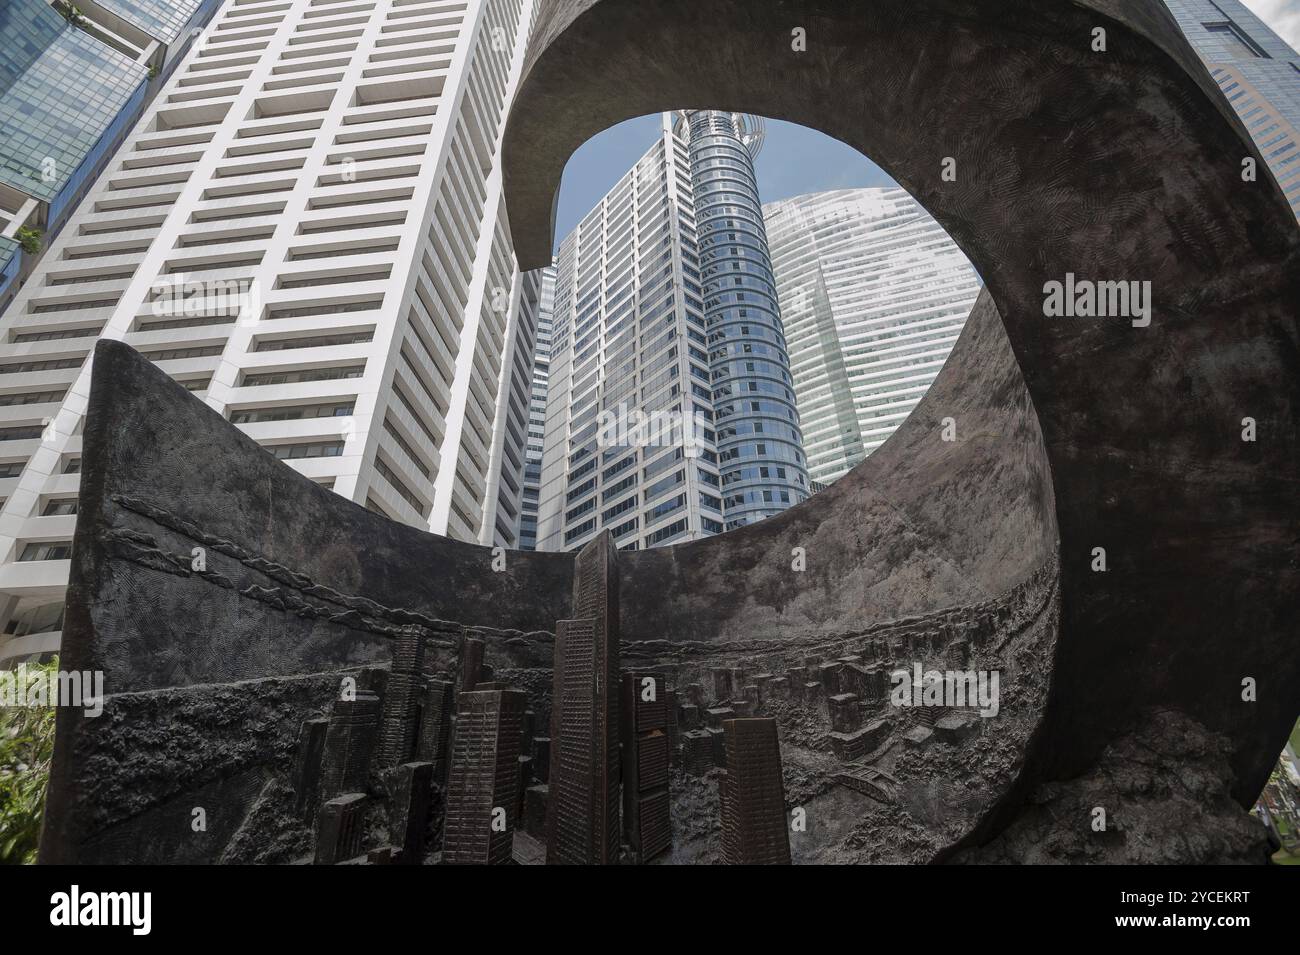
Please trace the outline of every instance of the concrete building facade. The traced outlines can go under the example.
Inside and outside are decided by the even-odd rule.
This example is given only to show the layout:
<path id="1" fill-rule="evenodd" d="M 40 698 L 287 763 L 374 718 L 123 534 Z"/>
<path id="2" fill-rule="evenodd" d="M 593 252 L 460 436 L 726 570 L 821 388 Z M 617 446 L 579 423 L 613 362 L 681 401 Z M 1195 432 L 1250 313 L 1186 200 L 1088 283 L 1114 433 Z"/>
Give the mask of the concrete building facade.
<path id="1" fill-rule="evenodd" d="M 81 435 L 93 345 L 101 337 L 125 340 L 296 470 L 363 506 L 403 522 L 469 542 L 516 545 L 536 317 L 516 264 L 501 194 L 499 159 L 502 119 L 520 74 L 533 0 L 378 0 L 361 6 L 317 0 L 226 0 L 125 141 L 0 321 L 0 641 L 0 665 L 57 649 L 77 498 Z"/>
<path id="2" fill-rule="evenodd" d="M 521 506 L 519 545 L 521 550 L 535 550 L 537 543 L 537 524 L 545 430 L 545 423 L 555 292 L 556 270 L 554 266 L 540 270 L 537 299 L 536 343 L 533 361 L 532 387 L 528 413 L 528 426 Z"/>
<path id="3" fill-rule="evenodd" d="M 721 483 L 713 428 L 701 429 L 698 444 L 688 448 L 681 427 L 699 414 L 710 426 L 713 412 L 687 143 L 665 116 L 658 140 L 560 244 L 556 262 L 556 287 L 537 531 L 538 550 L 574 550 L 608 529 L 621 549 L 636 549 L 716 533 L 722 530 Z M 644 419 L 657 414 L 658 426 L 652 434 Z"/>

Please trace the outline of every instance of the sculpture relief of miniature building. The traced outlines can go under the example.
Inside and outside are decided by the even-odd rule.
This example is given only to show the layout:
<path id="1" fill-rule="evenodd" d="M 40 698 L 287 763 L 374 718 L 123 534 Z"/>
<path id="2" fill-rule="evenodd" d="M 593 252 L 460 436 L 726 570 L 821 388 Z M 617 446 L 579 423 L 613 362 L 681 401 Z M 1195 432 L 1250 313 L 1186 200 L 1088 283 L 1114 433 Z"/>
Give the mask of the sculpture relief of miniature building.
<path id="1" fill-rule="evenodd" d="M 727 772 L 721 784 L 723 837 L 723 859 L 726 864 L 791 864 L 789 833 L 785 811 L 781 761 L 776 720 L 767 718 L 729 719 L 724 724 L 726 739 Z"/>
<path id="2" fill-rule="evenodd" d="M 297 750 L 290 780 L 295 794 L 293 809 L 296 817 L 309 824 L 315 819 L 321 783 L 320 777 L 329 720 L 324 718 L 316 718 L 302 722 L 300 727 Z"/>
<path id="3" fill-rule="evenodd" d="M 354 698 L 340 698 L 335 701 L 326 732 L 321 771 L 320 793 L 323 799 L 328 800 L 345 793 L 365 792 L 366 786 L 379 727 L 380 697 L 373 692 L 357 690 Z"/>
<path id="4" fill-rule="evenodd" d="M 453 724 L 454 686 L 449 680 L 432 678 L 427 681 L 422 697 L 416 755 L 417 759 L 432 763 L 434 780 L 440 784 L 446 784 L 451 732 Z"/>
<path id="5" fill-rule="evenodd" d="M 685 732 L 682 736 L 683 753 L 682 758 L 683 767 L 688 775 L 695 776 L 704 776 L 713 767 L 712 746 L 710 735 L 706 730 L 696 729 Z"/>
<path id="6" fill-rule="evenodd" d="M 619 744 L 617 702 L 614 696 L 619 670 L 617 551 L 611 536 L 604 533 L 581 550 L 576 558 L 573 608 L 576 619 L 558 621 L 555 644 L 551 726 L 551 759 L 547 833 L 547 864 L 608 864 L 616 861 L 620 847 L 619 792 Z"/>
<path id="7" fill-rule="evenodd" d="M 417 627 L 410 627 L 395 641 L 391 666 L 382 708 L 383 715 L 378 757 L 380 766 L 391 767 L 403 762 L 411 756 L 414 750 L 418 728 L 418 710 L 423 682 L 424 633 Z"/>
<path id="8" fill-rule="evenodd" d="M 434 764 L 427 762 L 411 762 L 399 766 L 389 808 L 391 846 L 387 847 L 391 853 L 397 853 L 397 861 L 405 864 L 420 864 L 423 860 L 423 852 L 433 806 L 434 780 Z"/>
<path id="9" fill-rule="evenodd" d="M 485 669 L 484 659 L 485 645 L 483 640 L 462 633 L 459 649 L 458 691 L 463 692 L 473 691 L 479 683 L 491 681 L 491 672 Z"/>
<path id="10" fill-rule="evenodd" d="M 449 864 L 506 864 L 510 861 L 517 795 L 520 741 L 527 696 L 521 691 L 506 689 L 481 689 L 459 694 L 458 715 L 452 746 L 451 775 L 448 791 L 442 861 Z"/>
<path id="11" fill-rule="evenodd" d="M 317 830 L 316 852 L 314 862 L 318 865 L 332 865 L 349 860 L 361 854 L 363 838 L 363 812 L 367 799 L 364 793 L 353 792 L 328 801 L 321 807 Z"/>
<path id="12" fill-rule="evenodd" d="M 671 744 L 669 712 L 670 696 L 663 673 L 632 672 L 623 674 L 621 727 L 622 733 L 622 779 L 624 832 L 628 843 L 639 855 L 640 861 L 645 862 L 666 850 L 671 842 L 670 803 L 668 786 Z"/>

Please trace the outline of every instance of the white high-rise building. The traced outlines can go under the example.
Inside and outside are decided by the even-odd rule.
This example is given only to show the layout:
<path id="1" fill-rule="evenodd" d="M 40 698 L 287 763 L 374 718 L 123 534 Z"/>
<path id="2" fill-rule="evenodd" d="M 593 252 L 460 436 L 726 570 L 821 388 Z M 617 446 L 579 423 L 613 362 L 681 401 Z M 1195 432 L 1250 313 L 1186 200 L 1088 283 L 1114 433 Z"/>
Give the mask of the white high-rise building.
<path id="1" fill-rule="evenodd" d="M 820 484 L 833 482 L 883 443 L 925 395 L 959 335 L 981 286 L 977 273 L 939 224 L 903 189 L 895 187 L 841 190 L 801 196 L 763 206 L 811 479 Z"/>
<path id="2" fill-rule="evenodd" d="M 641 416 L 679 414 L 678 421 L 693 421 L 696 408 L 710 421 L 712 414 L 703 295 L 701 289 L 687 146 L 666 116 L 658 140 L 559 245 L 537 536 L 539 550 L 572 550 L 608 529 L 619 546 L 630 550 L 722 531 L 721 482 L 713 433 L 709 431 L 698 445 L 688 449 L 680 431 L 621 435 L 602 435 L 602 421 L 633 426 Z"/>
<path id="3" fill-rule="evenodd" d="M 705 318 L 699 275 L 687 147 L 666 116 L 658 140 L 562 242 L 557 256 L 552 337 L 538 510 L 537 550 L 574 550 L 603 530 L 611 531 L 619 547 L 632 549 L 721 531 L 722 511 L 716 449 L 712 436 L 689 457 L 680 433 L 645 435 L 646 441 L 616 434 L 606 441 L 601 421 L 636 424 L 636 416 L 677 411 L 690 419 L 696 404 L 711 417 Z"/>
<path id="4" fill-rule="evenodd" d="M 534 6 L 528 0 L 225 0 L 0 320 L 0 665 L 57 649 L 75 512 L 90 355 L 100 336 L 126 341 L 300 473 L 394 519 L 463 540 L 516 545 L 536 314 L 525 301 L 502 199 L 498 158 L 506 108 L 519 78 Z"/>
<path id="5" fill-rule="evenodd" d="M 762 142 L 762 120 L 721 111 L 691 110 L 663 117 L 659 139 L 563 241 L 558 256 L 537 537 L 539 550 L 573 550 L 607 529 L 622 549 L 639 549 L 699 538 L 769 516 L 804 500 L 809 493 L 794 395 L 752 160 Z"/>
<path id="6" fill-rule="evenodd" d="M 1296 214 L 1300 219 L 1300 55 L 1239 0 L 1164 0 L 1222 92 L 1246 126 Z"/>
<path id="7" fill-rule="evenodd" d="M 532 387 L 528 413 L 528 426 L 521 506 L 519 545 L 521 550 L 535 550 L 537 543 L 537 524 L 544 439 L 556 278 L 556 269 L 553 265 L 537 271 L 536 342 L 533 360 Z"/>

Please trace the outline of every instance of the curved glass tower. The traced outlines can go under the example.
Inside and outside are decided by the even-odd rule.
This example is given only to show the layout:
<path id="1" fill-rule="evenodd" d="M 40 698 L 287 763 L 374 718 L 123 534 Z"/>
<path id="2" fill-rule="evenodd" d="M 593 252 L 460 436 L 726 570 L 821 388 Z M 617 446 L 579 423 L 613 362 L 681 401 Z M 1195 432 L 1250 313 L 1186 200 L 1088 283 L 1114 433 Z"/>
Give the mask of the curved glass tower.
<path id="1" fill-rule="evenodd" d="M 710 366 L 726 527 L 733 529 L 785 510 L 809 496 L 809 483 L 785 337 L 782 324 L 753 163 L 762 142 L 761 119 L 723 111 L 691 110 L 682 115 L 689 128 L 689 153 L 708 331 Z"/>

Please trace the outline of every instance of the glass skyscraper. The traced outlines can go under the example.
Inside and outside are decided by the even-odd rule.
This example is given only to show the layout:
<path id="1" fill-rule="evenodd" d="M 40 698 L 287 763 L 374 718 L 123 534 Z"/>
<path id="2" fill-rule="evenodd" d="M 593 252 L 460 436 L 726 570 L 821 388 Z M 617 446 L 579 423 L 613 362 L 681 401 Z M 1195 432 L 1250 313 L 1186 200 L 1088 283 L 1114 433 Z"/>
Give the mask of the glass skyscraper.
<path id="1" fill-rule="evenodd" d="M 55 197 L 149 74 L 145 67 L 72 25 L 43 0 L 7 0 L 0 8 L 0 33 L 6 38 L 0 48 L 0 182 L 46 202 Z"/>
<path id="2" fill-rule="evenodd" d="M 1238 0 L 1164 0 L 1183 31 L 1224 94 L 1250 132 L 1296 215 L 1300 219 L 1300 55 Z"/>
<path id="3" fill-rule="evenodd" d="M 724 500 L 725 528 L 732 529 L 777 513 L 805 499 L 810 491 L 796 401 L 753 161 L 763 141 L 761 121 L 734 113 L 701 109 L 685 113 L 689 124 L 689 151 L 709 349 L 710 372 Z"/>
<path id="4" fill-rule="evenodd" d="M 941 227 L 904 189 L 893 187 L 831 191 L 787 199 L 764 207 L 811 477 L 821 485 L 836 480 L 883 443 L 924 396 L 957 340 L 981 286 L 973 267 Z"/>
<path id="5" fill-rule="evenodd" d="M 211 0 L 143 0 L 95 0 L 98 6 L 120 17 L 153 37 L 170 44 L 176 40 L 202 6 L 211 4 Z"/>
<path id="6" fill-rule="evenodd" d="M 84 0 L 70 8 L 67 19 L 45 0 L 4 0 L 0 5 L 0 224 L 0 309 L 2 313 L 108 160 L 215 9 L 219 0 Z"/>

